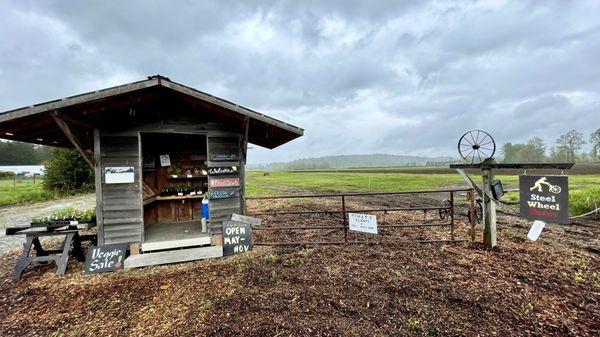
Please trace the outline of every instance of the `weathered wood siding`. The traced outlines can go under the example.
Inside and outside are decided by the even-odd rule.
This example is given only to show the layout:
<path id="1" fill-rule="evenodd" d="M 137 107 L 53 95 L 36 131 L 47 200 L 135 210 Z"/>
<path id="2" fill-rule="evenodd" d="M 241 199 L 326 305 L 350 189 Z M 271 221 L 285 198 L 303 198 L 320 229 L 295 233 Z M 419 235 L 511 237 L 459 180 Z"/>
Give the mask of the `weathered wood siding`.
<path id="1" fill-rule="evenodd" d="M 99 137 L 100 161 L 99 169 L 102 177 L 96 181 L 101 183 L 101 198 L 102 202 L 101 209 L 101 219 L 98 219 L 98 229 L 102 232 L 99 236 L 100 244 L 140 242 L 142 238 L 143 230 L 142 197 L 141 187 L 139 133 L 134 131 L 125 133 L 118 133 L 100 132 Z M 104 170 L 107 167 L 130 167 L 134 167 L 135 183 L 111 184 L 105 184 Z"/>
<path id="2" fill-rule="evenodd" d="M 216 234 L 220 234 L 222 229 L 222 221 L 229 220 L 232 213 L 236 213 L 240 214 L 242 212 L 243 184 L 244 186 L 243 176 L 239 172 L 243 172 L 244 168 L 241 150 L 241 141 L 240 136 L 230 137 L 208 136 L 208 161 L 207 163 L 209 167 L 238 166 L 238 175 L 229 175 L 209 176 L 209 179 L 234 178 L 240 178 L 240 184 L 239 191 L 235 197 L 226 199 L 215 199 L 210 201 L 210 210 L 211 214 L 210 225 L 211 233 Z M 211 155 L 215 154 L 230 155 L 232 154 L 238 156 L 238 161 L 232 162 L 219 162 L 211 161 Z"/>

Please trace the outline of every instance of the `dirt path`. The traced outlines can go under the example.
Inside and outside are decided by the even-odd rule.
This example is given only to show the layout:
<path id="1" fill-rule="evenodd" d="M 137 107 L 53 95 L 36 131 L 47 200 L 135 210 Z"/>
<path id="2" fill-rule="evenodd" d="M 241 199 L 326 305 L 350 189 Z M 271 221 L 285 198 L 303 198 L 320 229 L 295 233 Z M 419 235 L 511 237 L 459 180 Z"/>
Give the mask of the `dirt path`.
<path id="1" fill-rule="evenodd" d="M 21 236 L 5 236 L 3 229 L 8 226 L 15 226 L 26 225 L 34 217 L 46 216 L 60 209 L 71 207 L 77 209 L 89 209 L 95 207 L 95 199 L 94 194 L 87 194 L 85 195 L 50 201 L 30 204 L 4 207 L 0 208 L 0 253 L 16 247 L 20 246 L 23 240 Z"/>

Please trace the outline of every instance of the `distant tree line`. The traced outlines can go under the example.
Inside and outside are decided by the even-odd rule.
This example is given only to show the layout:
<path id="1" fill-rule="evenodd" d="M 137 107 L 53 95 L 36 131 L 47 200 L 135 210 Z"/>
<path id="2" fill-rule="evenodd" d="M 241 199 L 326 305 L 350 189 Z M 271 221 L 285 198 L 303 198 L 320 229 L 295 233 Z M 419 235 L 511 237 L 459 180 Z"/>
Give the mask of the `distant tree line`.
<path id="1" fill-rule="evenodd" d="M 600 128 L 590 134 L 589 141 L 592 146 L 592 150 L 588 153 L 582 152 L 581 150 L 586 141 L 583 134 L 575 130 L 572 130 L 558 137 L 555 142 L 555 145 L 548 148 L 544 141 L 538 137 L 534 137 L 530 139 L 525 143 L 515 143 L 507 142 L 502 147 L 504 157 L 503 161 L 506 163 L 529 162 L 588 162 L 600 160 Z"/>
<path id="2" fill-rule="evenodd" d="M 51 148 L 44 146 L 26 143 L 9 141 L 0 141 L 0 165 L 41 165 L 45 161 L 52 157 L 52 152 Z"/>

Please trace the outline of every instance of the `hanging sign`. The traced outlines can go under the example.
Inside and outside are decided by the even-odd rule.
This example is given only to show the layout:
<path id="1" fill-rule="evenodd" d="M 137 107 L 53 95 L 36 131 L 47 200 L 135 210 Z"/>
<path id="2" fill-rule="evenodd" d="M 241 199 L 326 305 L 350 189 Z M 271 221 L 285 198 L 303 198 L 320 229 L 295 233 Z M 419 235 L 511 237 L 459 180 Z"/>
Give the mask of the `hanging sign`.
<path id="1" fill-rule="evenodd" d="M 212 178 L 210 179 L 209 180 L 209 187 L 214 188 L 238 187 L 240 186 L 240 178 Z"/>
<path id="2" fill-rule="evenodd" d="M 236 166 L 232 166 L 228 167 L 215 167 L 207 168 L 206 171 L 209 175 L 219 175 L 236 174 L 238 173 L 237 168 Z"/>
<path id="3" fill-rule="evenodd" d="M 349 229 L 355 231 L 374 234 L 378 234 L 377 223 L 376 216 L 374 215 L 354 213 L 348 213 L 349 221 Z"/>
<path id="4" fill-rule="evenodd" d="M 238 190 L 238 188 L 234 188 L 232 189 L 223 189 L 211 190 L 206 192 L 206 195 L 209 200 L 212 199 L 223 199 L 230 198 L 236 195 L 236 193 Z"/>
<path id="5" fill-rule="evenodd" d="M 99 247 L 94 246 L 90 247 L 87 252 L 84 270 L 84 274 L 91 274 L 105 272 L 111 272 L 116 270 L 123 269 L 125 256 L 127 248 L 127 244 L 109 244 L 111 245 L 97 246 Z"/>
<path id="6" fill-rule="evenodd" d="M 532 241 L 536 241 L 539 237 L 542 231 L 545 226 L 545 222 L 537 220 L 535 220 L 529 232 L 528 233 L 527 238 Z"/>
<path id="7" fill-rule="evenodd" d="M 223 234 L 223 255 L 226 256 L 246 252 L 252 249 L 252 228 L 250 224 L 236 221 L 227 220 L 223 222 L 222 232 Z"/>
<path id="8" fill-rule="evenodd" d="M 535 220 L 539 220 L 550 223 L 569 224 L 569 211 L 568 176 L 545 176 L 523 175 L 519 177 L 520 203 L 520 215 L 526 219 Z"/>
<path id="9" fill-rule="evenodd" d="M 159 156 L 161 167 L 166 167 L 171 166 L 170 155 L 168 154 L 164 154 Z"/>
<path id="10" fill-rule="evenodd" d="M 233 162 L 238 161 L 238 155 L 232 154 L 213 154 L 210 156 L 210 160 L 216 162 Z"/>
<path id="11" fill-rule="evenodd" d="M 134 175 L 134 167 L 105 167 L 105 183 L 108 184 L 131 183 L 134 183 L 135 180 Z"/>

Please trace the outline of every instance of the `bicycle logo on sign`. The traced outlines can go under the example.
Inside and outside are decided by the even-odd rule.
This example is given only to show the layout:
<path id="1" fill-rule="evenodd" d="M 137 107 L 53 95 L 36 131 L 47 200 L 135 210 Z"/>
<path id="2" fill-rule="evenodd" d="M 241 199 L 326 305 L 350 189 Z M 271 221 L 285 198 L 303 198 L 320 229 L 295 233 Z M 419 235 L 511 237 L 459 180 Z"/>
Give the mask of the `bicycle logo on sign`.
<path id="1" fill-rule="evenodd" d="M 530 191 L 537 190 L 537 192 L 543 192 L 543 186 L 541 185 L 546 185 L 548 188 L 549 192 L 555 194 L 559 194 L 561 191 L 561 187 L 557 185 L 553 185 L 551 184 L 547 181 L 547 177 L 543 177 L 539 179 L 538 179 L 530 189 Z"/>

